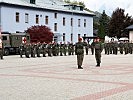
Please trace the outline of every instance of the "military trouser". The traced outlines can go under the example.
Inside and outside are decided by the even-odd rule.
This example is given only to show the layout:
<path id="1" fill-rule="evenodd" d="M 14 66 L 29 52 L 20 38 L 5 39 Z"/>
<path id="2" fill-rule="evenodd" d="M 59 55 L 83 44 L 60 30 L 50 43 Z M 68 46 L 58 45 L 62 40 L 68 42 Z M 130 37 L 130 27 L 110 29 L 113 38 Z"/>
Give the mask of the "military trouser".
<path id="1" fill-rule="evenodd" d="M 88 54 L 88 48 L 85 48 L 86 54 L 87 56 Z"/>
<path id="2" fill-rule="evenodd" d="M 23 55 L 22 57 L 23 53 L 23 50 L 20 50 L 20 56 L 22 59 Z"/>
<path id="3" fill-rule="evenodd" d="M 95 52 L 95 57 L 97 64 L 100 64 L 101 62 L 101 52 L 100 51 L 96 53 Z"/>
<path id="4" fill-rule="evenodd" d="M 91 52 L 93 56 L 94 53 L 94 48 L 91 48 Z"/>
<path id="5" fill-rule="evenodd" d="M 85 54 L 80 54 L 82 55 L 77 55 L 77 64 L 78 66 L 82 66 L 84 55 Z"/>
<path id="6" fill-rule="evenodd" d="M 44 48 L 42 54 L 43 52 L 43 57 L 46 57 L 46 48 Z"/>
<path id="7" fill-rule="evenodd" d="M 30 55 L 30 51 L 26 51 L 25 54 L 26 58 L 30 58 L 29 55 Z"/>
<path id="8" fill-rule="evenodd" d="M 132 47 L 129 47 L 129 52 L 131 55 L 133 50 Z"/>
<path id="9" fill-rule="evenodd" d="M 119 48 L 120 54 L 123 54 L 123 48 Z"/>

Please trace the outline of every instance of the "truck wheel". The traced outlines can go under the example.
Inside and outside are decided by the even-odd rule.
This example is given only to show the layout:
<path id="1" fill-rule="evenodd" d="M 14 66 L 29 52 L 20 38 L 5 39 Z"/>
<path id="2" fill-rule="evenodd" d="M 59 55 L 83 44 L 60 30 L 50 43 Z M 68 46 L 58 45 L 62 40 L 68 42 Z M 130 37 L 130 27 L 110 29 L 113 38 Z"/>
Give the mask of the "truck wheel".
<path id="1" fill-rule="evenodd" d="M 4 55 L 7 56 L 9 55 L 9 50 L 7 49 L 4 50 Z"/>

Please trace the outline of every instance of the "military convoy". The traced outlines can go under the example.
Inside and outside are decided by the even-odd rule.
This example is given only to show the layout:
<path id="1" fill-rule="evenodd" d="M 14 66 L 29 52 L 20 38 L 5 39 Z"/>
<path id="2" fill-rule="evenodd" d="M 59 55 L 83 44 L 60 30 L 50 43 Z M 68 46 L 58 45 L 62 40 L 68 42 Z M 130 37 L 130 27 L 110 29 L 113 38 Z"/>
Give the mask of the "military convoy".
<path id="1" fill-rule="evenodd" d="M 27 43 L 28 42 L 29 44 L 30 40 L 30 36 L 26 33 L 13 33 L 3 32 L 2 35 L 2 40 L 4 47 L 4 55 L 6 56 L 10 54 L 19 54 L 19 47 L 21 43 Z"/>

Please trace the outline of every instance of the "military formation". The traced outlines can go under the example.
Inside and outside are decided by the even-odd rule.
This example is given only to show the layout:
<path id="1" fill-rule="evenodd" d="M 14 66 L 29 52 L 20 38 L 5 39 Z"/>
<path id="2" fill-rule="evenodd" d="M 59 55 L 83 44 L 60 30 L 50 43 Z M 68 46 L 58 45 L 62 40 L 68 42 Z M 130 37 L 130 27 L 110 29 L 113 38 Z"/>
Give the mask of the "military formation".
<path id="1" fill-rule="evenodd" d="M 117 41 L 113 41 L 113 40 L 109 42 L 105 42 L 104 44 L 104 48 L 105 52 L 106 55 L 113 54 L 117 55 L 118 53 L 127 55 L 128 54 L 132 54 L 133 50 L 133 42 L 132 41 L 128 42 L 130 41 L 121 41 L 118 43 Z"/>
<path id="2" fill-rule="evenodd" d="M 90 50 L 92 55 L 94 55 L 95 53 L 96 64 L 97 62 L 96 67 L 100 67 L 101 61 L 101 54 L 104 48 L 105 55 L 115 54 L 116 56 L 119 52 L 119 54 L 132 54 L 133 50 L 133 43 L 131 40 L 130 42 L 126 41 L 121 41 L 118 43 L 117 41 L 111 40 L 110 42 L 106 41 L 104 42 L 106 43 L 102 43 L 99 38 L 92 40 L 94 41 L 90 44 L 84 40 L 83 43 L 81 38 L 79 38 L 78 42 L 74 44 L 68 42 L 66 45 L 65 41 L 63 44 L 62 42 L 60 43 L 53 42 L 47 43 L 43 43 L 37 42 L 39 43 L 22 43 L 19 47 L 19 53 L 21 58 L 25 57 L 26 58 L 46 57 L 59 56 L 77 55 L 77 61 L 78 69 L 83 69 L 82 66 L 83 61 L 84 57 L 84 54 L 88 55 Z M 0 56 L 2 60 L 3 58 L 3 46 L 1 41 L 0 50 Z"/>
<path id="3" fill-rule="evenodd" d="M 48 57 L 57 56 L 61 56 L 74 55 L 74 53 L 75 45 L 72 43 L 64 44 L 66 43 L 59 43 L 61 44 L 55 43 L 57 42 L 51 43 L 51 42 L 47 44 L 48 43 L 43 42 L 45 43 L 41 43 L 40 42 L 36 43 L 29 43 L 21 44 L 19 48 L 20 52 L 20 57 L 22 58 L 24 57 L 29 58 L 34 57 L 32 58 L 39 57 L 45 57 L 50 56 Z"/>

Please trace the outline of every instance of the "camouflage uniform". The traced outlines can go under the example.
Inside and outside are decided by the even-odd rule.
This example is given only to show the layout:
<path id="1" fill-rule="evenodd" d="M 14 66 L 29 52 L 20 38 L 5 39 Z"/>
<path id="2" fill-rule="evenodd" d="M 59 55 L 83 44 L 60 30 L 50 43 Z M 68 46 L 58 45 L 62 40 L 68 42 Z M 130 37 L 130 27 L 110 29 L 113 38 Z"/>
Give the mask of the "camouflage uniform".
<path id="1" fill-rule="evenodd" d="M 25 51 L 24 44 L 21 44 L 19 47 L 19 49 L 20 57 L 23 58 L 23 56 L 21 55 L 23 55 Z"/>
<path id="2" fill-rule="evenodd" d="M 42 45 L 42 51 L 43 57 L 46 57 L 47 50 L 46 45 L 48 44 L 44 43 Z"/>
<path id="3" fill-rule="evenodd" d="M 30 57 L 29 54 L 30 56 L 30 52 L 31 48 L 30 50 L 30 44 L 26 44 L 25 49 L 25 54 L 26 58 L 30 58 Z"/>
<path id="4" fill-rule="evenodd" d="M 75 53 L 77 56 L 77 61 L 78 69 L 84 69 L 80 66 L 82 66 L 84 55 L 84 43 L 79 40 L 80 41 L 76 43 L 75 46 Z"/>
<path id="5" fill-rule="evenodd" d="M 94 46 L 95 50 L 95 57 L 97 64 L 96 66 L 100 66 L 101 60 L 101 53 L 103 49 L 103 47 L 102 43 L 97 40 L 95 43 L 95 48 Z"/>
<path id="6" fill-rule="evenodd" d="M 119 44 L 119 48 L 120 54 L 123 54 L 124 45 L 121 41 Z"/>

